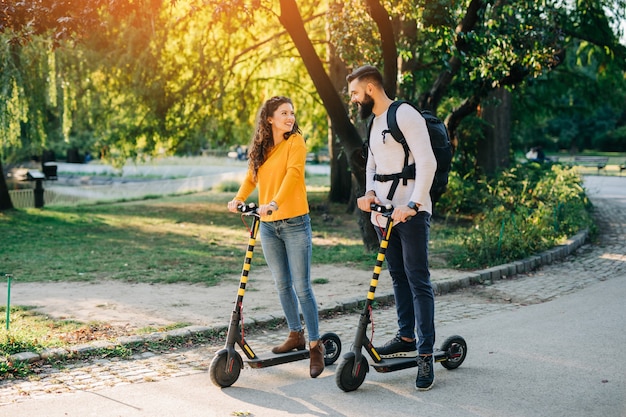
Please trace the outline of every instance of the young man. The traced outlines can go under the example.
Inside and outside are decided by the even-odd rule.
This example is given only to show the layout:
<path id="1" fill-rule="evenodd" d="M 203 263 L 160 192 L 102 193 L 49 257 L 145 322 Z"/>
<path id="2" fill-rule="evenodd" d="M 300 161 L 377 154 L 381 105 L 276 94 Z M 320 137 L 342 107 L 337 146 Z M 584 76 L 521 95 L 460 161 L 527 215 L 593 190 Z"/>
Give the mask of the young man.
<path id="1" fill-rule="evenodd" d="M 391 135 L 387 122 L 387 111 L 392 102 L 384 90 L 382 76 L 378 69 L 368 65 L 354 70 L 347 78 L 351 102 L 358 104 L 361 118 L 365 119 L 374 115 L 370 132 L 366 168 L 366 193 L 356 201 L 362 211 L 371 212 L 370 203 L 392 204 L 394 208 L 392 216 L 394 226 L 386 253 L 386 260 L 393 284 L 399 329 L 395 338 L 375 350 L 383 357 L 417 357 L 418 367 L 415 387 L 419 390 L 429 390 L 434 385 L 433 348 L 435 339 L 434 316 L 434 298 L 428 265 L 428 247 L 430 220 L 432 212 L 432 202 L 429 194 L 437 164 L 430 142 L 425 120 L 414 108 L 407 104 L 399 105 L 397 112 L 397 122 L 406 139 L 410 151 L 409 164 L 415 163 L 415 178 L 399 179 L 393 175 L 403 172 L 404 165 L 404 148 Z M 381 238 L 380 225 L 384 225 L 385 219 L 373 211 L 371 220 Z M 415 332 L 416 326 L 418 339 L 416 345 Z"/>

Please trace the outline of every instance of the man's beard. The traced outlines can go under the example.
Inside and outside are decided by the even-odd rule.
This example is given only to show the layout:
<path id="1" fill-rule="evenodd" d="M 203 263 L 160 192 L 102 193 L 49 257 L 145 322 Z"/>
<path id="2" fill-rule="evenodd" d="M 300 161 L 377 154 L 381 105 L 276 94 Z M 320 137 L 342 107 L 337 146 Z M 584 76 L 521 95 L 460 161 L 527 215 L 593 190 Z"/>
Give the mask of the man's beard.
<path id="1" fill-rule="evenodd" d="M 363 101 L 360 104 L 359 109 L 359 113 L 362 120 L 365 120 L 370 117 L 371 114 L 375 103 L 371 96 L 365 93 Z"/>

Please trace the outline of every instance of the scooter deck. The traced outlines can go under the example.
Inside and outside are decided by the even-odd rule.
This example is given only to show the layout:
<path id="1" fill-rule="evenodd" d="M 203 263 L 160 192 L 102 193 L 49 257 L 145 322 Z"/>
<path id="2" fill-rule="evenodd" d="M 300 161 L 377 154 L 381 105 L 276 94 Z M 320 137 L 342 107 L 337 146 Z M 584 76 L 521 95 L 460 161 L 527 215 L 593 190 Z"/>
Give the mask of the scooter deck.
<path id="1" fill-rule="evenodd" d="M 396 371 L 411 368 L 417 366 L 417 357 L 401 357 L 399 358 L 385 358 L 380 361 L 382 362 L 374 363 L 370 364 L 376 371 L 380 373 L 384 373 Z M 447 360 L 445 352 L 437 350 L 433 354 L 435 363 L 436 362 Z"/>
<path id="2" fill-rule="evenodd" d="M 296 361 L 301 360 L 308 359 L 310 356 L 309 350 L 305 349 L 306 350 L 292 351 L 288 352 L 279 354 L 275 354 L 271 353 L 267 355 L 263 356 L 258 356 L 254 359 L 244 360 L 252 368 L 261 368 L 273 366 Z"/>

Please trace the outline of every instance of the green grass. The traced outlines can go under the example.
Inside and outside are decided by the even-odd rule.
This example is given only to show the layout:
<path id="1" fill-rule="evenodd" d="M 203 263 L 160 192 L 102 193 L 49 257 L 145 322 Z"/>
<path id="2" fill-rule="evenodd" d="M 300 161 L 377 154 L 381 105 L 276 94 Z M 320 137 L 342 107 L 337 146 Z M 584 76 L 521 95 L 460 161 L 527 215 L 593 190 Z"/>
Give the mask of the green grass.
<path id="1" fill-rule="evenodd" d="M 233 197 L 234 192 L 206 192 L 197 194 L 155 198 L 133 201 L 61 207 L 46 206 L 42 209 L 29 209 L 0 212 L 0 234 L 4 237 L 0 251 L 0 263 L 4 272 L 11 273 L 17 282 L 89 281 L 118 280 L 125 282 L 164 283 L 188 282 L 214 285 L 226 277 L 240 274 L 248 238 L 249 219 L 226 211 L 226 204 Z M 370 269 L 375 261 L 375 255 L 364 250 L 355 216 L 345 212 L 345 206 L 326 203 L 327 176 L 308 176 L 314 246 L 313 264 L 341 264 L 360 269 Z M 433 257 L 438 258 L 438 251 L 455 233 L 448 230 L 441 232 L 436 224 L 433 228 Z M 261 245 L 257 244 L 253 262 L 257 265 L 265 265 Z M 439 233 L 447 238 L 442 242 L 437 241 Z M 441 266 L 441 261 L 435 261 L 434 267 Z"/>
<path id="2" fill-rule="evenodd" d="M 67 345 L 70 339 L 77 337 L 72 335 L 76 332 L 79 332 L 87 326 L 86 324 L 68 320 L 51 320 L 46 316 L 33 312 L 31 307 L 23 306 L 11 307 L 10 322 L 10 332 L 6 332 L 6 306 L 2 306 L 0 309 L 1 316 L 0 321 L 2 328 L 2 336 L 0 336 L 0 352 L 10 354 L 26 351 L 39 352 L 45 347 L 56 347 Z M 19 338 L 12 336 L 19 335 Z"/>

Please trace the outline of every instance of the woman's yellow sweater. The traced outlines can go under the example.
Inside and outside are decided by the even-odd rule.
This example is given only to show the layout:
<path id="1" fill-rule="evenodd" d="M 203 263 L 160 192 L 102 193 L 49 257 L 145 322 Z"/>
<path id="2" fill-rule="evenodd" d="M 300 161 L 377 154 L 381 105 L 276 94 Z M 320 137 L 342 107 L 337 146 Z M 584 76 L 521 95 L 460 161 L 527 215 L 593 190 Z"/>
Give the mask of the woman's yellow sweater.
<path id="1" fill-rule="evenodd" d="M 245 179 L 236 195 L 235 199 L 245 201 L 258 185 L 259 205 L 269 204 L 272 200 L 280 207 L 269 216 L 264 216 L 261 221 L 276 221 L 303 215 L 309 213 L 309 209 L 306 191 L 305 176 L 305 164 L 307 151 L 304 139 L 301 135 L 295 133 L 272 149 L 268 157 L 258 170 L 256 183 L 254 180 L 253 171 L 249 168 Z"/>

